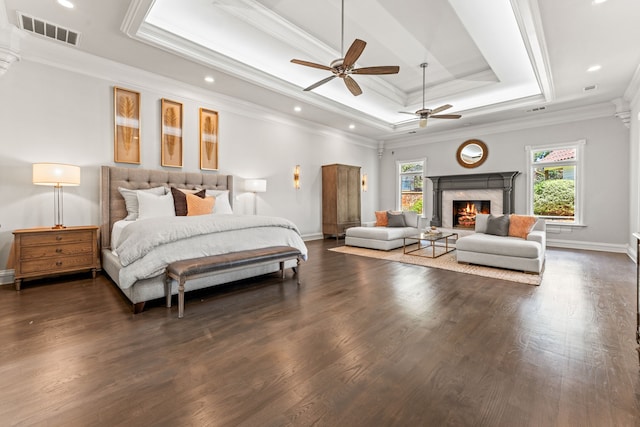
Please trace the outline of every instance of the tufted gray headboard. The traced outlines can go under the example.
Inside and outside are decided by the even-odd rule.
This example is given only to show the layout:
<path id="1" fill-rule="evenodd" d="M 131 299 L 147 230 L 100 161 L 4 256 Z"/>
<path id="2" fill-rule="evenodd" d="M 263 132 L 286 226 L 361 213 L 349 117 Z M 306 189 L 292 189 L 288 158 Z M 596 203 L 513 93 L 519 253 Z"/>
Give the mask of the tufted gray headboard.
<path id="1" fill-rule="evenodd" d="M 111 230 L 115 222 L 124 218 L 127 214 L 123 197 L 118 190 L 118 186 L 129 189 L 143 189 L 161 186 L 192 189 L 197 188 L 229 190 L 229 201 L 233 207 L 233 175 L 208 174 L 185 172 L 172 172 L 161 170 L 138 169 L 108 166 L 101 166 L 101 192 L 100 196 L 101 208 L 101 248 L 110 248 L 111 240 Z"/>

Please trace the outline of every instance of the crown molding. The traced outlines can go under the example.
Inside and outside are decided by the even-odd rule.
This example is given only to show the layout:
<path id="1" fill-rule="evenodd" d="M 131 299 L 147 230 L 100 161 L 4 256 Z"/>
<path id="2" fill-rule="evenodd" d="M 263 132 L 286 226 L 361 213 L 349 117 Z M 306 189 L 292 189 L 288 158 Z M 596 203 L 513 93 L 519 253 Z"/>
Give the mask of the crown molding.
<path id="1" fill-rule="evenodd" d="M 526 49 L 529 57 L 532 61 L 533 69 L 542 92 L 547 103 L 555 100 L 555 92 L 550 65 L 550 61 L 543 29 L 538 0 L 511 0 L 512 7 L 521 30 Z"/>
<path id="2" fill-rule="evenodd" d="M 630 82 L 624 94 L 624 99 L 630 102 L 631 106 L 636 106 L 640 101 L 640 65 L 638 65 Z"/>
<path id="3" fill-rule="evenodd" d="M 444 142 L 454 139 L 468 139 L 479 135 L 496 134 L 563 124 L 579 121 L 615 116 L 615 105 L 609 101 L 589 106 L 544 113 L 535 114 L 530 117 L 519 119 L 506 120 L 483 125 L 471 126 L 465 128 L 422 135 L 417 135 L 400 140 L 388 141 L 384 142 L 384 148 L 401 148 L 421 145 L 428 143 Z"/>

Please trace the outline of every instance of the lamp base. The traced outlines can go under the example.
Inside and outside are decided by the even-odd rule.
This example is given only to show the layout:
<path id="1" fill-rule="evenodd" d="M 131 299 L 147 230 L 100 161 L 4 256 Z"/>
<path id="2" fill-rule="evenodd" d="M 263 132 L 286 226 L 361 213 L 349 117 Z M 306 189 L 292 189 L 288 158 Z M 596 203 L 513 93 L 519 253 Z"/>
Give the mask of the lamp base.
<path id="1" fill-rule="evenodd" d="M 61 224 L 57 224 L 55 225 L 50 228 L 55 229 L 64 229 L 67 227 Z"/>

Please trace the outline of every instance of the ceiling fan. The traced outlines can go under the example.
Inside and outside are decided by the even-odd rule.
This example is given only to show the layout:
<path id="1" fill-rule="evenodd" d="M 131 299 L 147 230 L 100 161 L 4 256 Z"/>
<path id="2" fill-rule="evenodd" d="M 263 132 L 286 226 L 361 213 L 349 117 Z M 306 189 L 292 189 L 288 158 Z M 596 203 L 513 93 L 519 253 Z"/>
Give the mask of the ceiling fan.
<path id="1" fill-rule="evenodd" d="M 301 65 L 331 71 L 333 75 L 319 81 L 304 89 L 304 91 L 310 91 L 332 80 L 337 77 L 342 78 L 346 86 L 354 96 L 362 95 L 362 90 L 358 84 L 351 76 L 351 74 L 365 74 L 372 75 L 395 74 L 399 73 L 399 66 L 379 66 L 359 68 L 354 68 L 355 63 L 362 53 L 366 45 L 365 41 L 356 38 L 347 51 L 346 55 L 344 55 L 344 0 L 342 0 L 341 54 L 344 57 L 332 61 L 329 66 L 307 61 L 292 58 L 291 62 Z"/>
<path id="2" fill-rule="evenodd" d="M 437 114 L 452 107 L 452 105 L 446 104 L 434 109 L 429 109 L 425 108 L 425 70 L 429 63 L 423 63 L 419 65 L 423 70 L 422 100 L 422 108 L 414 113 L 401 111 L 400 113 L 414 115 L 420 117 L 419 127 L 424 129 L 427 125 L 428 118 L 447 119 L 458 119 L 462 117 L 461 115 L 457 114 Z"/>

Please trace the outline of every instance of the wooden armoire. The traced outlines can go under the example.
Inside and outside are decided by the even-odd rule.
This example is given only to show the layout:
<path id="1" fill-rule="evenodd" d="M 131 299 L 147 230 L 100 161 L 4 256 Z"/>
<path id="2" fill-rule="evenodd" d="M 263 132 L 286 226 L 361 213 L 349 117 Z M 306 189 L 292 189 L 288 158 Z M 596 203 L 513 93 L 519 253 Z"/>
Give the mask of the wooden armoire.
<path id="1" fill-rule="evenodd" d="M 360 167 L 340 164 L 322 165 L 322 204 L 323 234 L 325 238 L 333 236 L 338 237 L 345 234 L 347 228 L 361 225 L 361 184 Z"/>

